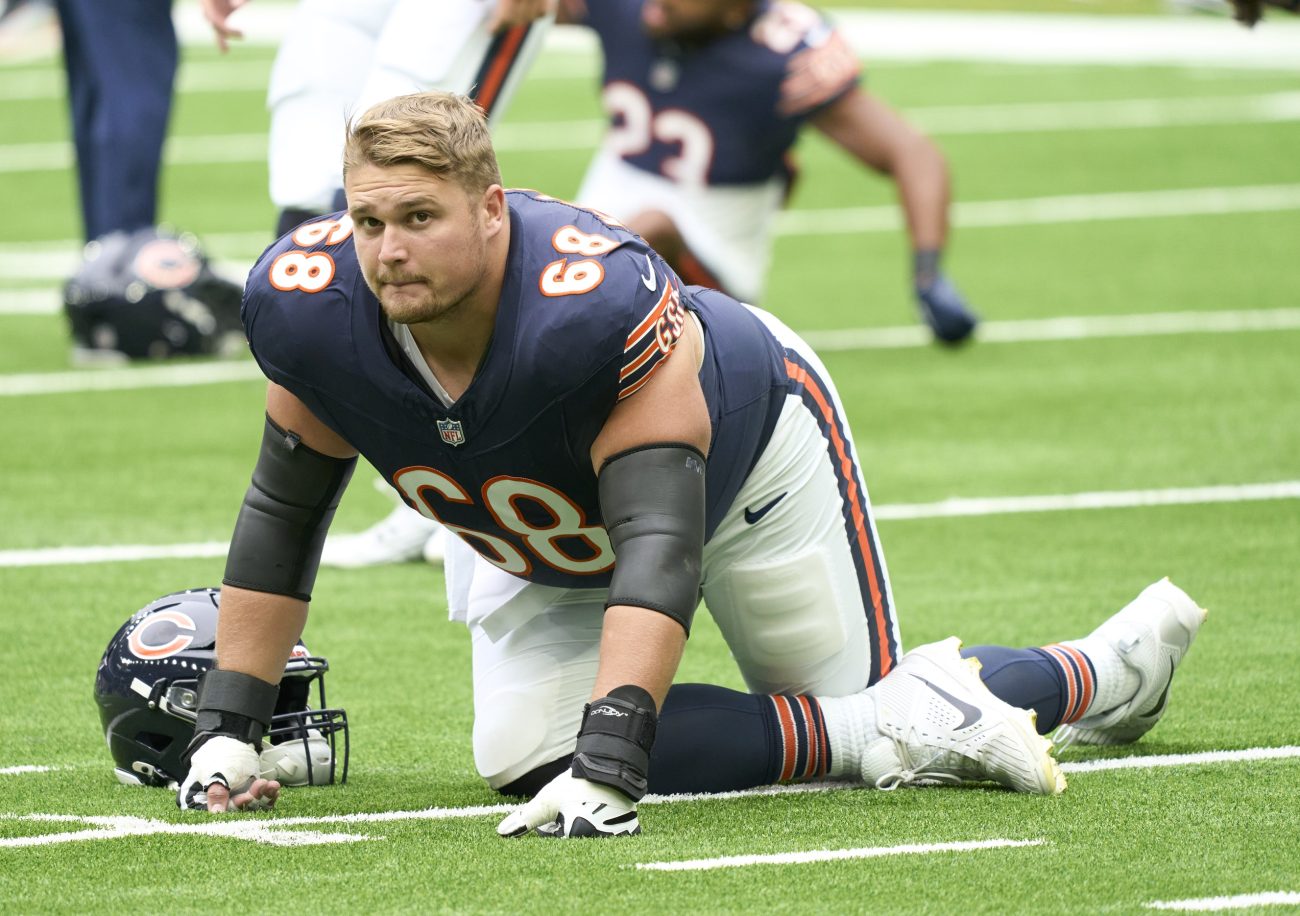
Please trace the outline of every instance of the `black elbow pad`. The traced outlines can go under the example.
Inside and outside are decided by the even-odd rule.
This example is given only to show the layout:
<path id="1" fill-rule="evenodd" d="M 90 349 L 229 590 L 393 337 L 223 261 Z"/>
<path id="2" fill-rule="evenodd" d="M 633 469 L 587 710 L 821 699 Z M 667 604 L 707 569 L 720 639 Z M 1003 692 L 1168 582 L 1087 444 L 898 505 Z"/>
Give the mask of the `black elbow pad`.
<path id="1" fill-rule="evenodd" d="M 695 448 L 678 442 L 645 446 L 615 455 L 602 466 L 597 483 L 602 514 L 616 558 L 606 607 L 628 605 L 652 609 L 677 620 L 688 634 L 699 597 L 705 528 L 705 457 Z"/>
<path id="2" fill-rule="evenodd" d="M 356 464 L 356 458 L 340 459 L 324 455 L 302 444 L 298 436 L 279 427 L 267 417 L 259 456 L 235 526 L 225 568 L 224 584 L 306 600 L 310 599 L 327 530 Z"/>

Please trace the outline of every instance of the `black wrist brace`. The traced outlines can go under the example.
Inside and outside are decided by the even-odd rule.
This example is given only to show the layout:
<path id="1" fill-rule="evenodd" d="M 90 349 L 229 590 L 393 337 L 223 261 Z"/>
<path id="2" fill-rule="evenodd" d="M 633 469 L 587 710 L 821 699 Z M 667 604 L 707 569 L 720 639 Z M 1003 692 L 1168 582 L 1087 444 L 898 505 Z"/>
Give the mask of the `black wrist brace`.
<path id="1" fill-rule="evenodd" d="M 240 672 L 210 669 L 200 681 L 195 735 L 183 755 L 183 763 L 188 769 L 191 755 L 210 737 L 224 735 L 253 745 L 260 750 L 262 738 L 270 724 L 279 690 L 279 686 Z"/>
<path id="2" fill-rule="evenodd" d="M 617 789 L 637 802 L 646 794 L 649 754 L 654 741 L 658 718 L 653 699 L 647 691 L 635 685 L 626 685 L 613 689 L 609 695 L 589 703 L 585 708 L 571 770 L 574 776 Z"/>

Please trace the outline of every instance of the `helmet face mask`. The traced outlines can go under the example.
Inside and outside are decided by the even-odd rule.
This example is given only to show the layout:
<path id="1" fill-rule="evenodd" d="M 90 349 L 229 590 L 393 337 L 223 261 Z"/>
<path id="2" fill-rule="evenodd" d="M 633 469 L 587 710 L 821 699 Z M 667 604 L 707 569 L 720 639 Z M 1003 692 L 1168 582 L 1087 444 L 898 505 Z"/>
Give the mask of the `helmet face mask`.
<path id="1" fill-rule="evenodd" d="M 206 587 L 163 596 L 132 616 L 116 633 L 101 659 L 94 690 L 106 739 L 120 781 L 127 784 L 174 787 L 186 774 L 180 759 L 193 734 L 201 677 L 215 665 L 215 643 L 220 591 Z M 320 785 L 346 781 L 350 748 L 346 711 L 326 706 L 324 675 L 330 666 L 324 658 L 311 655 L 300 640 L 287 661 L 274 714 L 265 741 L 262 765 L 268 776 L 288 785 Z M 314 684 L 316 705 L 310 706 Z"/>

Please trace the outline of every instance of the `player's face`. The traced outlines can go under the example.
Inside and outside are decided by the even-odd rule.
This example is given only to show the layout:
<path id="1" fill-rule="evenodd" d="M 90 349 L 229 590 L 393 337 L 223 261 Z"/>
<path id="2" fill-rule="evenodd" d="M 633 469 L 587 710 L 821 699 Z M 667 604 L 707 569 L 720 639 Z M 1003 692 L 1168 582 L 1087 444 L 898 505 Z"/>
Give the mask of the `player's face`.
<path id="1" fill-rule="evenodd" d="M 346 182 L 349 211 L 354 223 L 354 243 L 365 280 L 389 319 L 407 325 L 451 316 L 486 283 L 488 233 L 484 230 L 483 195 L 468 193 L 459 183 L 439 177 L 415 164 L 384 166 L 366 164 L 350 169 Z"/>
<path id="2" fill-rule="evenodd" d="M 712 37 L 743 25 L 754 0 L 647 0 L 642 9 L 642 26 L 649 35 L 656 38 L 701 39 Z"/>

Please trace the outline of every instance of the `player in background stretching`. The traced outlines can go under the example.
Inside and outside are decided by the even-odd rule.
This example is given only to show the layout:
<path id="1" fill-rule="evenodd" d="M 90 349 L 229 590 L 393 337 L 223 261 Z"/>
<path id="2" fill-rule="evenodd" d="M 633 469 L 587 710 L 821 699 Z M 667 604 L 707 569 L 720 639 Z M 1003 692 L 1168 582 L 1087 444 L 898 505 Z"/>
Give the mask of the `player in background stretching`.
<path id="1" fill-rule="evenodd" d="M 868 168 L 891 177 L 896 185 L 912 247 L 912 276 L 918 312 L 940 342 L 956 345 L 971 336 L 978 320 L 940 266 L 948 235 L 949 177 L 945 159 L 932 141 L 905 122 L 894 110 L 859 86 L 860 66 L 846 40 L 816 11 L 787 0 L 598 0 L 563 0 L 560 20 L 585 24 L 597 33 L 604 53 L 603 102 L 611 124 L 575 200 L 616 217 L 648 241 L 687 282 L 711 286 L 752 304 L 761 301 L 776 216 L 788 197 L 795 172 L 790 151 L 803 124 L 810 124 Z"/>
<path id="2" fill-rule="evenodd" d="M 1170 681 L 1205 615 L 1182 591 L 1162 579 L 1084 639 L 1038 648 L 975 647 L 961 654 L 956 637 L 903 654 L 897 616 L 857 452 L 834 385 L 812 349 L 772 316 L 715 291 L 685 285 L 641 239 L 607 218 L 535 192 L 504 191 L 483 115 L 466 98 L 425 92 L 380 103 L 351 125 L 344 153 L 348 210 L 297 228 L 268 249 L 250 273 L 242 312 L 251 350 L 269 381 L 262 446 L 228 552 L 217 635 L 218 667 L 205 675 L 178 803 L 186 809 L 221 811 L 274 804 L 280 785 L 259 775 L 259 750 L 288 657 L 306 621 L 322 540 L 360 452 L 410 502 L 454 534 L 446 563 L 449 608 L 471 632 L 475 713 L 473 748 L 477 770 L 500 793 L 534 797 L 498 825 L 502 835 L 615 836 L 640 832 L 637 803 L 644 793 L 713 792 L 825 776 L 882 787 L 992 780 L 1017 791 L 1054 795 L 1065 783 L 1042 732 L 1072 722 L 1077 740 L 1099 744 L 1137 740 L 1165 713 Z M 701 597 L 717 623 L 751 692 L 672 683 Z"/>

